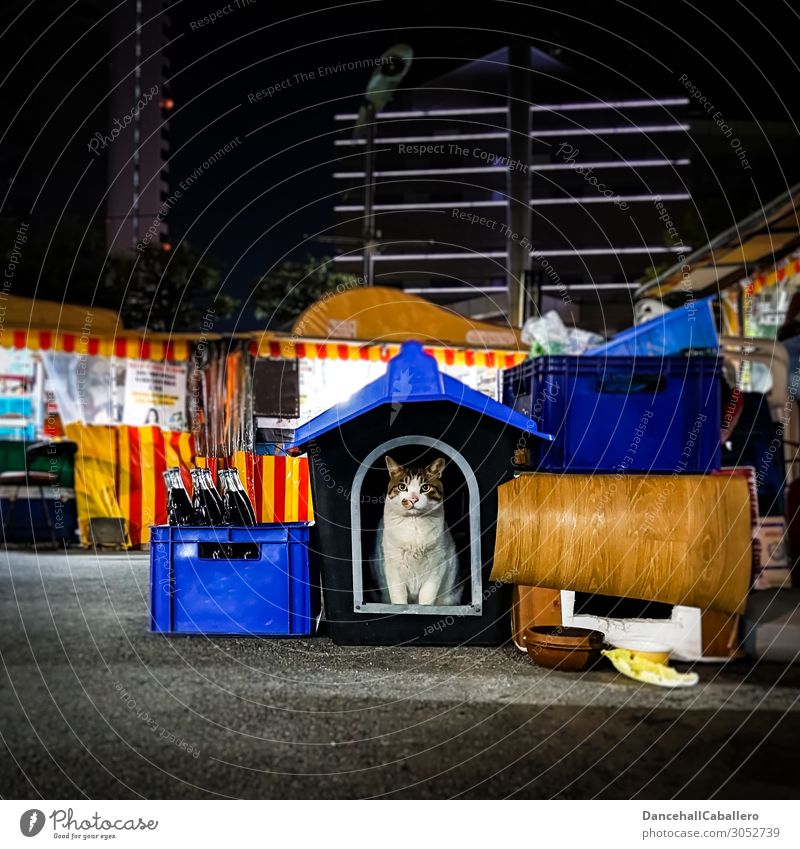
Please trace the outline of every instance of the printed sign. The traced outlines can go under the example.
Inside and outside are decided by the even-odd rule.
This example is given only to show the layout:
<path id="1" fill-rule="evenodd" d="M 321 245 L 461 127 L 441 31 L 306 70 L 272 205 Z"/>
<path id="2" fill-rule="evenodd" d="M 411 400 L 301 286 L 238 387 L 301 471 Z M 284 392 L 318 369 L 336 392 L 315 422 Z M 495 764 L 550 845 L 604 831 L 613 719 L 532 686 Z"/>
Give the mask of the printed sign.
<path id="1" fill-rule="evenodd" d="M 124 413 L 124 423 L 132 426 L 159 425 L 163 430 L 180 431 L 187 429 L 186 409 L 187 397 L 187 365 L 170 365 L 162 363 L 139 360 L 128 360 L 125 384 Z"/>

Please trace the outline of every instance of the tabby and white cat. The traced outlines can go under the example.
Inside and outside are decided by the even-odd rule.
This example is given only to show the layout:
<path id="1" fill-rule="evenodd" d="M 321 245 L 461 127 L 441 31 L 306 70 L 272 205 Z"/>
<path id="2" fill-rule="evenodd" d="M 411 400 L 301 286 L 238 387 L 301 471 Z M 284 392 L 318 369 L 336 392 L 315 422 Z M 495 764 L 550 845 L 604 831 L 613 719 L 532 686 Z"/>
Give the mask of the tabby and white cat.
<path id="1" fill-rule="evenodd" d="M 405 468 L 386 455 L 389 479 L 383 517 L 378 528 L 374 567 L 374 576 L 382 601 L 394 604 L 452 605 L 460 603 L 456 547 L 452 535 L 445 522 L 441 476 L 445 465 L 444 458 L 438 458 L 424 468 Z"/>

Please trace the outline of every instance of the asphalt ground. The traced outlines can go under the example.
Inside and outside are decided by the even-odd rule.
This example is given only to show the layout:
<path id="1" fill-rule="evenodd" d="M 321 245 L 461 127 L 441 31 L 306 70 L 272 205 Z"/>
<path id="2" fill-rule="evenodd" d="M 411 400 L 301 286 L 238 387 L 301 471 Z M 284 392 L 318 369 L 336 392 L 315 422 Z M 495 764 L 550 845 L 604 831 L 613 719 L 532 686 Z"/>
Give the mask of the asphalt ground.
<path id="1" fill-rule="evenodd" d="M 542 670 L 515 648 L 357 648 L 336 646 L 327 638 L 279 640 L 158 636 L 148 633 L 148 557 L 143 555 L 11 551 L 0 552 L 0 733 L 0 795 L 5 798 L 363 798 L 367 797 L 422 798 L 795 798 L 798 794 L 800 668 L 773 664 L 697 665 L 702 683 L 689 690 L 666 690 L 633 682 L 606 666 L 580 675 Z"/>

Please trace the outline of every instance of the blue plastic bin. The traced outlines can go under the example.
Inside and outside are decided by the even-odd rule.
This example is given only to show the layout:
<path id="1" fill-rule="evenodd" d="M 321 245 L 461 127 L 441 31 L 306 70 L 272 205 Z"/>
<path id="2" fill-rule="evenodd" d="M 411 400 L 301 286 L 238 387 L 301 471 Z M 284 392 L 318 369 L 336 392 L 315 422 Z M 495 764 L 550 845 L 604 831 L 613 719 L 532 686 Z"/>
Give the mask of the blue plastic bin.
<path id="1" fill-rule="evenodd" d="M 186 527 L 154 526 L 151 531 L 150 570 L 151 630 L 160 633 L 283 636 L 312 635 L 319 607 L 319 591 L 309 572 L 308 546 L 309 526 L 306 522 L 247 527 Z"/>
<path id="2" fill-rule="evenodd" d="M 38 542 L 49 543 L 52 538 L 69 543 L 77 542 L 78 521 L 77 516 L 77 502 L 73 497 L 63 501 L 50 498 L 28 498 L 23 496 L 14 500 L 0 497 L 0 521 L 5 527 L 5 540 L 9 542 Z"/>
<path id="3" fill-rule="evenodd" d="M 532 418 L 541 430 L 556 435 L 553 444 L 542 444 L 538 459 L 533 456 L 533 465 L 546 472 L 615 472 L 706 473 L 720 468 L 720 358 L 703 356 L 652 358 L 595 358 L 581 357 L 543 357 L 528 361 L 504 372 L 504 402 Z"/>
<path id="4" fill-rule="evenodd" d="M 584 355 L 593 357 L 604 356 L 661 356 L 676 355 L 690 348 L 717 349 L 719 344 L 713 307 L 714 296 L 691 302 L 646 322 L 619 333 L 606 343 L 587 351 Z"/>

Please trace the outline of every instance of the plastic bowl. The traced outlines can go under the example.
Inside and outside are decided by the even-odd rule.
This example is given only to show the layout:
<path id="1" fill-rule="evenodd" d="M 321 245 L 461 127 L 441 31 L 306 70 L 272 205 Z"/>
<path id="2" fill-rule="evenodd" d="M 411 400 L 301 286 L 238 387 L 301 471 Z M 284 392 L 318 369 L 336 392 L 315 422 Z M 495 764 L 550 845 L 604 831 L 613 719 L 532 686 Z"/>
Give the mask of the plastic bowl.
<path id="1" fill-rule="evenodd" d="M 583 671 L 599 660 L 601 651 L 604 646 L 604 636 L 602 632 L 588 629 L 560 626 L 536 626 L 526 629 L 524 636 L 525 645 L 531 660 L 539 666 L 564 671 Z"/>

